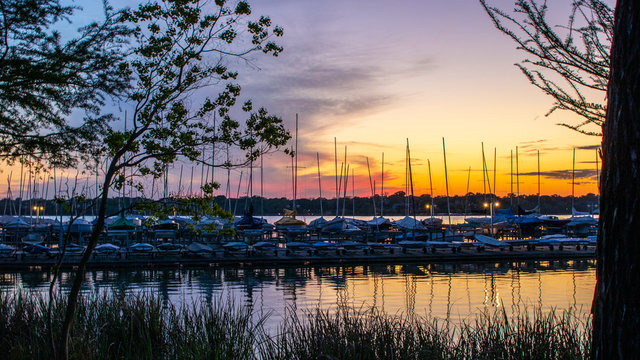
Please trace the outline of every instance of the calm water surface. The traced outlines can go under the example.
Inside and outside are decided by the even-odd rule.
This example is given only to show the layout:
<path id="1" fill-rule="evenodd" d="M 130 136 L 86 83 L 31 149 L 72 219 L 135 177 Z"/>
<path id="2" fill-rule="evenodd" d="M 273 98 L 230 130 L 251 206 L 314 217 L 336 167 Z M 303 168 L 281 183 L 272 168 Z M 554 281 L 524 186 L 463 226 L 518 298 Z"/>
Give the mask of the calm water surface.
<path id="1" fill-rule="evenodd" d="M 159 296 L 165 302 L 171 302 L 177 305 L 198 302 L 233 301 L 237 304 L 252 306 L 257 316 L 270 314 L 267 326 L 271 329 L 279 324 L 288 310 L 300 312 L 318 307 L 331 310 L 340 302 L 356 306 L 374 306 L 389 313 L 425 315 L 456 322 L 473 318 L 480 312 L 504 307 L 509 313 L 516 308 L 541 306 L 545 310 L 574 308 L 583 315 L 589 313 L 595 284 L 595 262 L 591 260 L 573 260 L 569 261 L 545 261 L 456 264 L 425 264 L 415 263 L 383 265 L 314 266 L 302 267 L 185 269 L 175 270 L 101 270 L 88 272 L 83 292 L 99 294 L 107 291 L 144 292 Z M 37 293 L 46 293 L 51 274 L 43 271 L 23 271 L 19 272 L 0 272 L 0 292 L 23 291 Z M 67 291 L 70 286 L 69 273 L 62 273 L 60 291 Z"/>

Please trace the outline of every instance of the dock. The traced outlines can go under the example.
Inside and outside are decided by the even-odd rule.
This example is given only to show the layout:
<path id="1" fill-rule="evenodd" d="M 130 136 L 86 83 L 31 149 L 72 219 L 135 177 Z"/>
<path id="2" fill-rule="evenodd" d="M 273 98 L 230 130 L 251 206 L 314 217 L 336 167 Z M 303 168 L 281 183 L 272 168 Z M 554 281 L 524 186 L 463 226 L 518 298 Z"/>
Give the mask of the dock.
<path id="1" fill-rule="evenodd" d="M 360 251 L 311 253 L 287 253 L 283 247 L 269 253 L 244 252 L 240 253 L 228 253 L 222 250 L 216 251 L 208 256 L 186 256 L 178 254 L 167 255 L 155 253 L 148 255 L 127 256 L 121 253 L 116 256 L 96 256 L 91 258 L 87 266 L 91 269 L 135 268 L 227 267 L 262 266 L 328 265 L 343 264 L 395 263 L 411 262 L 418 263 L 438 263 L 449 262 L 464 263 L 494 261 L 507 261 L 591 259 L 595 258 L 595 247 L 590 246 L 585 249 L 538 247 L 533 250 L 522 248 L 510 249 L 489 247 L 480 251 L 473 248 L 461 248 L 456 251 L 448 249 L 434 248 L 429 251 L 418 250 L 403 252 L 399 247 L 392 252 L 366 254 Z M 0 258 L 0 270 L 51 269 L 59 260 L 54 257 L 26 257 L 18 256 Z M 63 269 L 74 269 L 80 261 L 79 255 L 63 259 L 62 265 Z"/>

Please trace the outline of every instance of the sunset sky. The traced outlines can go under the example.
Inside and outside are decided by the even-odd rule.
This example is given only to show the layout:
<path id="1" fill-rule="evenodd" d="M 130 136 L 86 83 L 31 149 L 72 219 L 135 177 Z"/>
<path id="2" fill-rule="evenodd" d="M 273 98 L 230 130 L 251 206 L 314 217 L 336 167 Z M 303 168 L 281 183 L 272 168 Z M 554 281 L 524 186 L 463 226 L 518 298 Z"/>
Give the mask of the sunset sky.
<path id="1" fill-rule="evenodd" d="M 253 14 L 266 14 L 286 31 L 280 42 L 286 50 L 277 58 L 253 55 L 238 78 L 243 90 L 242 99 L 251 98 L 256 106 L 263 106 L 282 117 L 292 131 L 296 112 L 299 116 L 299 198 L 318 197 L 316 151 L 320 154 L 323 196 L 335 197 L 334 136 L 338 144 L 338 170 L 344 158 L 344 146 L 348 147 L 347 161 L 355 172 L 356 195 L 370 195 L 366 156 L 379 194 L 381 177 L 381 155 L 385 156 L 385 194 L 404 189 L 405 149 L 408 137 L 411 149 L 414 189 L 417 194 L 429 193 L 427 159 L 431 161 L 434 195 L 445 195 L 442 137 L 446 139 L 450 194 L 464 194 L 467 186 L 467 170 L 471 167 L 470 191 L 483 192 L 481 145 L 483 141 L 489 169 L 493 170 L 493 152 L 497 149 L 497 194 L 504 195 L 510 191 L 510 153 L 519 147 L 520 193 L 537 193 L 537 150 L 541 152 L 542 194 L 571 195 L 572 148 L 576 148 L 576 194 L 596 193 L 596 150 L 601 138 L 582 135 L 555 124 L 578 121 L 577 117 L 567 112 L 558 112 L 546 117 L 553 100 L 533 87 L 514 64 L 523 60 L 524 55 L 516 50 L 513 42 L 496 29 L 477 0 L 419 1 L 344 1 L 259 0 L 252 3 Z M 265 157 L 265 197 L 292 197 L 290 159 L 280 153 Z M 569 12 L 569 1 L 550 1 L 551 18 L 564 25 Z M 170 187 L 176 188 L 181 164 L 173 166 Z M 5 167 L 0 175 L 0 191 L 5 191 L 9 168 Z M 493 0 L 494 4 L 506 9 L 512 8 L 513 0 Z M 226 173 L 217 170 L 215 180 L 226 184 Z M 232 173 L 232 189 L 237 187 L 239 170 Z M 183 164 L 185 176 L 190 174 L 190 164 Z M 259 180 L 256 176 L 254 194 L 259 194 Z M 18 177 L 14 175 L 12 186 L 14 195 Z M 605 103 L 604 94 L 598 94 L 596 100 Z M 195 168 L 196 178 L 200 180 L 200 168 Z"/>
<path id="2" fill-rule="evenodd" d="M 472 168 L 470 191 L 483 192 L 481 143 L 484 142 L 488 166 L 493 169 L 493 150 L 497 149 L 497 194 L 510 192 L 510 153 L 518 145 L 520 171 L 521 193 L 537 193 L 537 164 L 536 151 L 540 151 L 543 194 L 571 194 L 572 148 L 576 147 L 576 193 L 597 192 L 595 168 L 596 149 L 601 139 L 578 134 L 555 124 L 572 121 L 576 116 L 564 111 L 545 117 L 553 101 L 533 87 L 514 64 L 524 59 L 511 40 L 494 28 L 478 1 L 466 0 L 440 1 L 369 1 L 365 3 L 354 1 L 260 1 L 254 4 L 254 12 L 270 14 L 274 22 L 285 27 L 284 52 L 280 58 L 260 60 L 259 68 L 244 87 L 245 93 L 279 114 L 291 125 L 297 112 L 300 118 L 299 142 L 300 160 L 299 197 L 313 197 L 318 195 L 315 153 L 320 152 L 324 194 L 335 194 L 333 139 L 338 141 L 338 169 L 343 158 L 344 146 L 348 145 L 348 160 L 356 174 L 356 193 L 370 194 L 366 162 L 368 155 L 379 191 L 381 154 L 385 153 L 385 193 L 404 189 L 405 151 L 406 138 L 410 142 L 415 193 L 428 192 L 427 158 L 431 160 L 434 193 L 445 194 L 442 136 L 446 139 L 451 194 L 466 192 L 468 167 Z M 268 196 L 291 195 L 285 164 L 279 156 L 266 160 L 270 175 L 265 183 Z M 550 16 L 560 24 L 566 24 L 569 1 L 551 1 Z M 513 0 L 492 2 L 506 9 L 512 8 Z"/>

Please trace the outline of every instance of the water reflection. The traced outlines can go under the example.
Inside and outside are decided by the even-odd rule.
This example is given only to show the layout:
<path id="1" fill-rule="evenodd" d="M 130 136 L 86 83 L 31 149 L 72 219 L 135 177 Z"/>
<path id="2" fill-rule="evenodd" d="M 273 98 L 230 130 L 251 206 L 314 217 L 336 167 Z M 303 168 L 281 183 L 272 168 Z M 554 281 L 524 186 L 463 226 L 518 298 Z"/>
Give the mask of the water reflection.
<path id="1" fill-rule="evenodd" d="M 478 311 L 505 306 L 506 311 L 513 311 L 524 306 L 541 306 L 545 309 L 574 307 L 581 313 L 589 312 L 595 281 L 595 264 L 593 260 L 567 260 L 460 264 L 456 263 L 428 264 L 390 264 L 256 268 L 220 268 L 161 270 L 92 270 L 87 273 L 83 289 L 86 294 L 100 294 L 106 292 L 148 292 L 160 297 L 164 303 L 187 304 L 196 301 L 211 303 L 219 299 L 230 300 L 253 307 L 258 315 L 271 314 L 270 322 L 277 325 L 288 309 L 299 311 L 320 307 L 324 309 L 335 308 L 336 304 L 348 304 L 354 306 L 373 306 L 389 313 L 402 313 L 409 316 L 424 315 L 457 321 L 475 316 Z M 11 292 L 18 290 L 43 293 L 47 291 L 51 274 L 45 271 L 0 272 L 0 291 Z M 65 272 L 61 274 L 58 291 L 67 291 L 70 287 L 71 275 Z"/>

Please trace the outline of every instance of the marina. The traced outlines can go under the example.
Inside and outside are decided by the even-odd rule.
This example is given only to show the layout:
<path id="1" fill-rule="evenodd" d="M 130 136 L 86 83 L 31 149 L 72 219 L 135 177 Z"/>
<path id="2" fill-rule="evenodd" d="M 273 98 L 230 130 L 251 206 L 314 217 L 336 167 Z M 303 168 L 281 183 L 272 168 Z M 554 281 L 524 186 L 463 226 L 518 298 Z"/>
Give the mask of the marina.
<path id="1" fill-rule="evenodd" d="M 441 262 L 506 261 L 593 258 L 595 254 L 595 236 L 573 237 L 558 231 L 535 238 L 493 238 L 487 226 L 477 225 L 478 219 L 458 216 L 453 219 L 459 223 L 450 226 L 442 225 L 441 219 L 428 217 L 414 222 L 413 218 L 375 219 L 367 221 L 362 218 L 336 218 L 314 228 L 323 218 L 316 217 L 306 218 L 311 225 L 300 219 L 294 228 L 285 226 L 275 217 L 252 218 L 256 225 L 251 228 L 242 225 L 246 217 L 237 219 L 233 231 L 226 231 L 224 224 L 215 232 L 195 232 L 192 226 L 185 225 L 186 217 L 177 217 L 163 221 L 157 226 L 137 226 L 143 222 L 137 217 L 112 219 L 87 263 L 89 268 L 146 267 L 150 268 L 191 267 L 220 267 L 276 264 L 287 265 L 312 264 L 356 264 L 402 262 Z M 10 223 L 2 231 L 4 239 L 0 248 L 0 268 L 15 269 L 36 267 L 47 268 L 59 263 L 66 268 L 73 268 L 81 259 L 85 249 L 86 237 L 91 230 L 91 222 L 85 221 L 68 233 L 77 237 L 65 246 L 55 228 L 55 223 L 35 237 L 33 227 L 18 241 Z M 211 224 L 222 220 L 210 219 L 202 222 Z M 561 219 L 566 224 L 572 222 L 571 218 Z M 40 220 L 39 229 L 43 229 L 44 221 Z M 540 226 L 544 226 L 544 220 L 539 220 Z M 279 225 L 270 225 L 269 220 Z"/>

